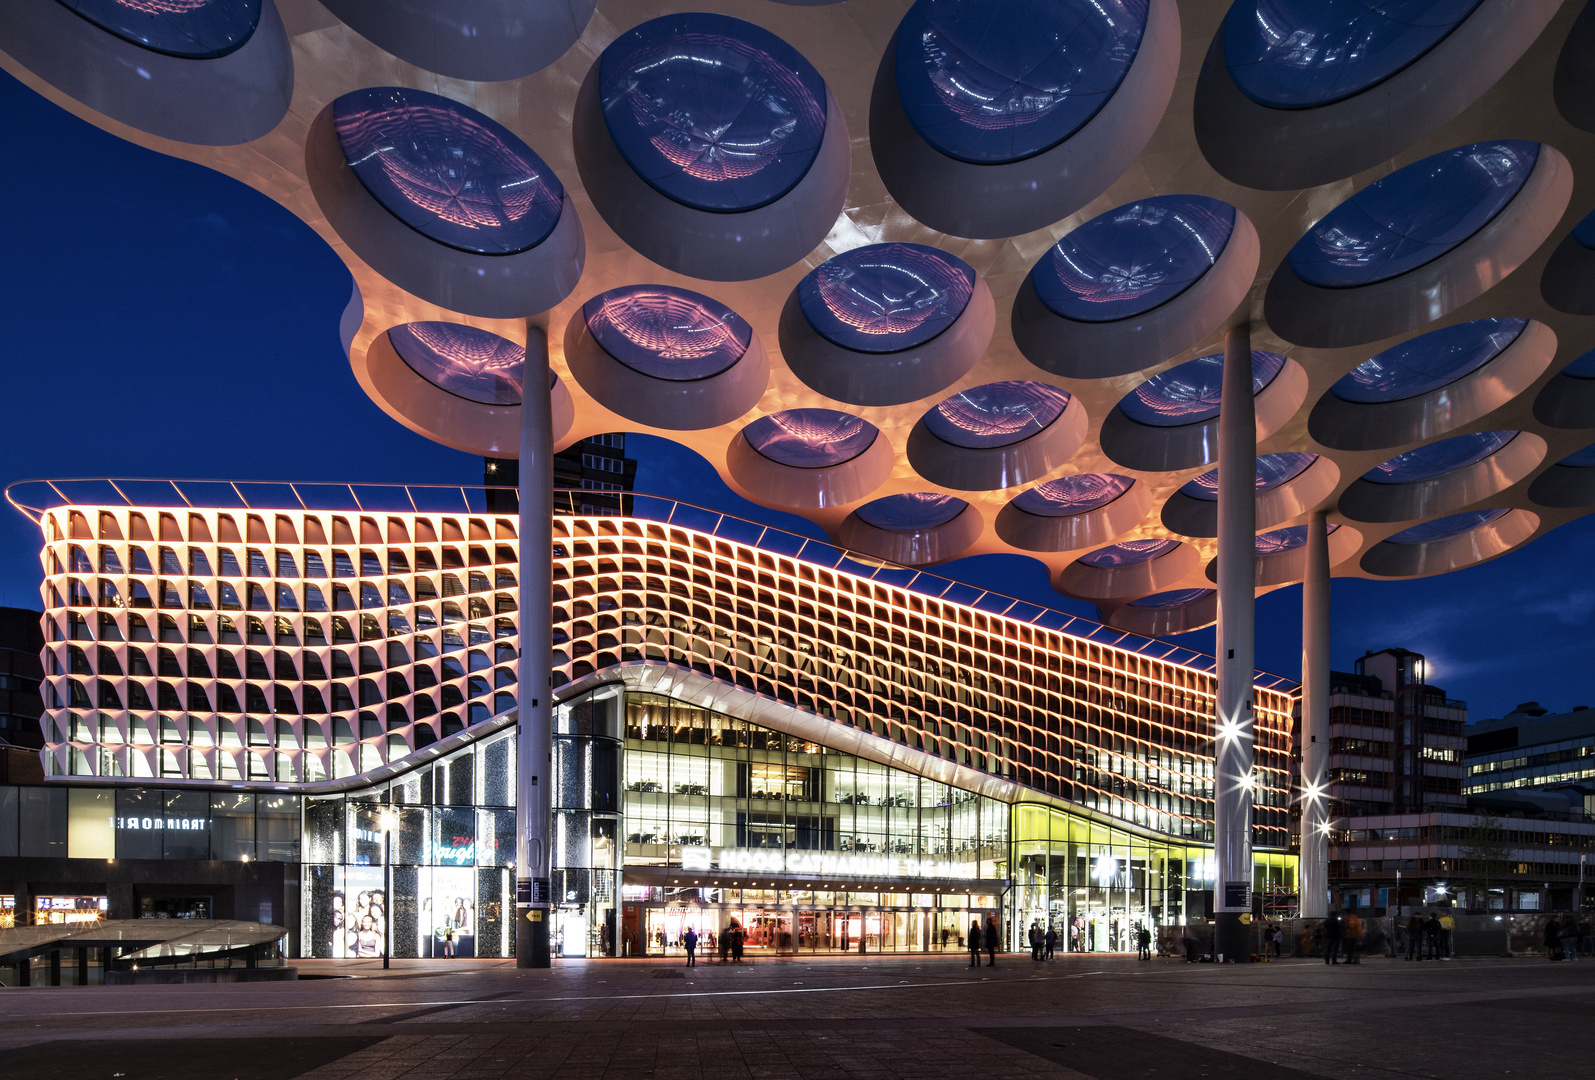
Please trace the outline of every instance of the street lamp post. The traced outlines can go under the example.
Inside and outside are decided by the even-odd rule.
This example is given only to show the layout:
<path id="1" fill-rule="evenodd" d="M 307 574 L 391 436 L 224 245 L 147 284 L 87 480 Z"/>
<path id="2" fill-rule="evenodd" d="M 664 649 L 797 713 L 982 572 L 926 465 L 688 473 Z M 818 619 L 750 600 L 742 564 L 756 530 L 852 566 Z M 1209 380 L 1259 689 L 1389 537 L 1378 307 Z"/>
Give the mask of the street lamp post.
<path id="1" fill-rule="evenodd" d="M 391 941 L 391 931 L 395 905 L 392 893 L 391 858 L 391 835 L 395 822 L 395 812 L 390 808 L 384 808 L 381 814 L 383 841 L 384 888 L 383 933 L 383 946 L 382 965 L 384 970 L 390 969 Z"/>

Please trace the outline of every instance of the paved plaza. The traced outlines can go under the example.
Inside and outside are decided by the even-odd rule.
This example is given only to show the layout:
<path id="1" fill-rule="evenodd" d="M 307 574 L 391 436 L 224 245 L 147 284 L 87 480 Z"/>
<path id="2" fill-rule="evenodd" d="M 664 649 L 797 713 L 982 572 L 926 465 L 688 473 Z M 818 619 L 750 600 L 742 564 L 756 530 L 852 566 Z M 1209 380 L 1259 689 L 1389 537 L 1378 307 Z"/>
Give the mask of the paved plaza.
<path id="1" fill-rule="evenodd" d="M 400 961 L 385 973 L 377 961 L 302 962 L 299 983 L 7 990 L 8 1022 L 0 1031 L 0 1075 L 118 1080 L 394 1080 L 398 1078 L 601 1080 L 644 1077 L 653 1080 L 877 1080 L 925 1077 L 1196 1080 L 1207 1078 L 1580 1076 L 1589 1069 L 1587 1022 L 1595 1010 L 1595 964 L 1495 959 L 1416 963 L 1375 958 L 1352 970 L 1306 959 L 1245 966 L 1186 965 L 1168 958 L 1144 964 L 1125 957 L 1071 956 L 1043 966 L 1017 955 L 974 971 L 959 957 L 760 960 L 754 964 L 685 966 L 663 960 L 562 962 L 545 972 L 519 971 L 511 961 Z"/>

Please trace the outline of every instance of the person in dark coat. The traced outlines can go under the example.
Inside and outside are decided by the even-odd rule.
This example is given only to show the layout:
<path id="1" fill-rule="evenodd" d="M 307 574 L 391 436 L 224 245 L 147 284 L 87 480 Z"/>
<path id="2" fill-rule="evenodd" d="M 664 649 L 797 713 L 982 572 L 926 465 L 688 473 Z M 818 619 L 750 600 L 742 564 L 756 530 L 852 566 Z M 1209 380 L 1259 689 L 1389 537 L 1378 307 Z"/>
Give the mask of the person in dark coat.
<path id="1" fill-rule="evenodd" d="M 1430 959 L 1435 960 L 1440 959 L 1441 947 L 1442 927 L 1436 912 L 1431 912 L 1428 918 L 1423 925 L 1424 934 Z"/>
<path id="2" fill-rule="evenodd" d="M 988 966 L 995 966 L 995 955 L 999 942 L 999 931 L 994 914 L 988 914 L 984 930 L 984 944 L 988 957 Z"/>
<path id="3" fill-rule="evenodd" d="M 1420 916 L 1413 914 L 1407 921 L 1405 928 L 1407 951 L 1406 959 L 1422 961 L 1423 922 Z"/>
<path id="4" fill-rule="evenodd" d="M 1554 915 L 1544 927 L 1543 944 L 1546 950 L 1548 960 L 1558 959 L 1558 953 L 1561 947 L 1560 936 L 1560 922 Z"/>
<path id="5" fill-rule="evenodd" d="M 1044 959 L 1050 961 L 1054 959 L 1055 948 L 1058 938 L 1055 928 L 1049 924 L 1044 936 Z"/>
<path id="6" fill-rule="evenodd" d="M 970 952 L 970 967 L 980 967 L 980 961 L 983 938 L 983 933 L 980 921 L 976 919 L 972 921 L 968 936 L 968 945 Z"/>
<path id="7" fill-rule="evenodd" d="M 1198 963 L 1200 944 L 1197 938 L 1187 931 L 1182 937 L 1181 941 L 1185 952 L 1185 962 L 1192 964 Z"/>
<path id="8" fill-rule="evenodd" d="M 1325 919 L 1322 925 L 1324 948 L 1324 962 L 1329 965 L 1338 964 L 1342 932 L 1342 926 L 1339 914 L 1332 911 Z"/>
<path id="9" fill-rule="evenodd" d="M 682 939 L 686 954 L 686 966 L 696 966 L 695 954 L 698 941 L 698 936 L 693 928 L 689 926 L 685 932 Z"/>

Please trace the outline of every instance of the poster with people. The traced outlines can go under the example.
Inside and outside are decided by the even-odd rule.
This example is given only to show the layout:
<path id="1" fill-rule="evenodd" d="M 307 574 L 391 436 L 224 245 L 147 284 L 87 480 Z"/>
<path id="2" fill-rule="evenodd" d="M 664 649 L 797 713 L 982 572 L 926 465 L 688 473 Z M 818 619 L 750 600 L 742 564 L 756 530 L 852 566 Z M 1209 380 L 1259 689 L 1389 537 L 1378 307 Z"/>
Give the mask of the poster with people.
<path id="1" fill-rule="evenodd" d="M 431 871 L 432 887 L 429 895 L 422 896 L 419 925 L 421 956 L 434 958 L 474 957 L 476 931 L 475 870 L 471 868 L 436 868 Z"/>
<path id="2" fill-rule="evenodd" d="M 389 908 L 381 871 L 351 868 L 344 874 L 344 889 L 333 891 L 331 898 L 334 956 L 346 958 L 380 958 L 383 954 Z"/>

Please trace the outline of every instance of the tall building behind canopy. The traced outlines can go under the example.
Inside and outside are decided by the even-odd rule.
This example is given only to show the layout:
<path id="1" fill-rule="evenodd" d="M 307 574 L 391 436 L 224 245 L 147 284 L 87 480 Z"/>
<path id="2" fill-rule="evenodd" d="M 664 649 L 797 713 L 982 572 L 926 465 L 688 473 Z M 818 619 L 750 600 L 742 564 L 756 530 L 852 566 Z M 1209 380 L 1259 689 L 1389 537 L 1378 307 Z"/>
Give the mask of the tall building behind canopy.
<path id="1" fill-rule="evenodd" d="M 572 896 L 558 916 L 589 929 L 571 954 L 619 948 L 629 894 L 639 943 L 672 903 L 846 922 L 867 893 L 902 896 L 862 906 L 902 909 L 919 930 L 891 930 L 885 948 L 926 948 L 931 925 L 963 933 L 972 905 L 1005 911 L 1004 926 L 1073 924 L 1088 949 L 1092 919 L 1121 946 L 1134 922 L 1179 923 L 1211 886 L 1213 658 L 689 505 L 637 495 L 632 516 L 558 513 L 554 525 L 556 731 L 560 734 L 557 878 Z M 38 520 L 44 543 L 45 773 L 77 790 L 110 784 L 118 791 L 291 793 L 305 801 L 304 947 L 322 949 L 312 927 L 335 876 L 374 861 L 361 843 L 364 818 L 322 822 L 328 798 L 370 817 L 381 803 L 455 808 L 457 839 L 400 841 L 398 864 L 428 866 L 441 844 L 476 848 L 445 863 L 503 867 L 493 815 L 512 789 L 506 729 L 517 717 L 519 608 L 517 517 L 486 510 L 487 489 L 358 486 L 59 481 L 13 487 L 9 497 Z M 1293 902 L 1294 858 L 1288 854 L 1289 720 L 1295 684 L 1260 674 L 1255 691 L 1260 720 L 1256 792 L 1257 894 L 1283 906 Z M 442 780 L 474 754 L 482 775 Z"/>

